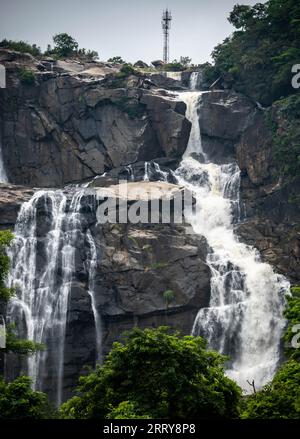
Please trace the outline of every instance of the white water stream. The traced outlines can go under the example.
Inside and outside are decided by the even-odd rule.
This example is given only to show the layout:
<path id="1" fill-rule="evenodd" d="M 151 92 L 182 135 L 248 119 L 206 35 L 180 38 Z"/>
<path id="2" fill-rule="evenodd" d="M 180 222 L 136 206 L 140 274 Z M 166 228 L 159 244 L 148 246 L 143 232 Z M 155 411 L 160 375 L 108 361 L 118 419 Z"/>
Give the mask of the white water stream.
<path id="1" fill-rule="evenodd" d="M 0 183 L 7 183 L 7 177 L 3 161 L 2 152 L 2 148 L 1 139 L 0 141 Z"/>
<path id="2" fill-rule="evenodd" d="M 195 233 L 205 236 L 211 249 L 207 258 L 207 262 L 211 270 L 211 298 L 209 308 L 200 309 L 194 324 L 193 334 L 202 336 L 208 340 L 209 346 L 230 356 L 226 375 L 232 378 L 246 391 L 250 390 L 247 381 L 254 381 L 257 389 L 272 379 L 280 359 L 280 341 L 285 322 L 283 315 L 285 293 L 289 291 L 289 284 L 284 277 L 275 273 L 270 265 L 261 261 L 257 250 L 240 242 L 234 232 L 234 223 L 239 220 L 239 195 L 240 173 L 236 163 L 220 165 L 209 162 L 208 155 L 202 151 L 198 111 L 202 92 L 182 92 L 178 97 L 187 104 L 187 117 L 192 123 L 192 130 L 187 150 L 176 173 L 179 182 L 194 192 L 197 201 L 196 210 L 189 219 Z"/>
<path id="3" fill-rule="evenodd" d="M 23 337 L 45 344 L 46 350 L 35 354 L 28 359 L 28 373 L 33 381 L 33 387 L 40 390 L 44 390 L 45 380 L 49 379 L 49 369 L 56 398 L 57 407 L 62 401 L 63 393 L 64 357 L 68 304 L 70 294 L 76 271 L 75 257 L 79 244 L 86 240 L 89 247 L 89 254 L 87 258 L 87 269 L 89 281 L 88 292 L 91 298 L 91 305 L 94 316 L 97 347 L 97 359 L 101 358 L 101 322 L 95 306 L 94 289 L 94 279 L 97 260 L 97 253 L 95 244 L 90 230 L 83 231 L 84 218 L 80 211 L 84 189 L 77 189 L 69 198 L 62 190 L 37 191 L 31 199 L 22 205 L 15 228 L 15 238 L 10 252 L 11 266 L 9 284 L 17 288 L 17 296 L 9 303 L 8 314 L 8 319 L 16 323 Z"/>

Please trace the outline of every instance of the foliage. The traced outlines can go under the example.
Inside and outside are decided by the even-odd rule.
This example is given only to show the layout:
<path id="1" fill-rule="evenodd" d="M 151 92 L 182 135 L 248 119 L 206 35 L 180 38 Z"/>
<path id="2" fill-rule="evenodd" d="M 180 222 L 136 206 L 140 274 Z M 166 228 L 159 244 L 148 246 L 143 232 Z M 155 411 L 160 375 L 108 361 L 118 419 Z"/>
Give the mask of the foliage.
<path id="1" fill-rule="evenodd" d="M 7 383 L 0 377 L 0 420 L 9 419 L 43 419 L 50 418 L 52 413 L 51 409 L 47 400 L 47 396 L 41 392 L 33 391 L 31 388 L 31 379 L 25 376 L 21 376 L 9 383 Z"/>
<path id="2" fill-rule="evenodd" d="M 210 418 L 214 417 L 225 418 L 237 417 L 240 394 L 240 390 L 236 384 L 224 375 L 223 364 L 225 358 L 217 353 L 206 350 L 206 342 L 200 337 L 185 336 L 181 337 L 178 333 L 170 334 L 165 326 L 157 329 L 148 329 L 142 330 L 135 328 L 127 333 L 125 344 L 115 343 L 103 366 L 99 367 L 92 373 L 85 377 L 81 377 L 76 396 L 65 403 L 61 408 L 61 417 L 66 418 L 103 418 L 114 415 L 125 409 L 138 410 L 139 413 L 155 418 L 188 418 L 195 417 Z M 125 406 L 120 404 L 126 402 Z"/>
<path id="3" fill-rule="evenodd" d="M 37 343 L 31 340 L 23 339 L 19 339 L 17 335 L 15 326 L 12 324 L 6 328 L 6 348 L 1 350 L 1 352 L 8 353 L 12 353 L 22 355 L 32 355 L 38 351 L 44 351 L 44 344 Z"/>
<path id="4" fill-rule="evenodd" d="M 300 94 L 295 94 L 274 103 L 272 108 L 267 111 L 266 115 L 268 123 L 272 131 L 275 156 L 280 170 L 280 174 L 288 179 L 292 179 L 300 175 L 300 128 L 299 124 L 300 112 Z"/>
<path id="5" fill-rule="evenodd" d="M 190 66 L 192 59 L 190 57 L 186 56 L 181 56 L 179 62 L 184 68 L 186 68 Z"/>
<path id="6" fill-rule="evenodd" d="M 28 53 L 34 56 L 38 56 L 41 55 L 41 49 L 35 44 L 32 45 L 26 42 L 22 41 L 17 41 L 7 40 L 5 39 L 0 42 L 0 48 L 8 49 L 16 51 L 23 53 Z"/>
<path id="7" fill-rule="evenodd" d="M 284 364 L 275 376 L 271 384 L 264 387 L 262 391 L 248 398 L 245 409 L 241 416 L 244 419 L 250 418 L 253 419 L 299 419 L 300 415 L 300 395 L 299 391 L 300 385 L 300 363 L 294 360 L 290 360 Z"/>
<path id="8" fill-rule="evenodd" d="M 300 395 L 299 391 L 300 385 L 300 349 L 291 346 L 292 339 L 296 336 L 298 344 L 300 330 L 298 329 L 296 334 L 293 330 L 294 326 L 300 324 L 300 287 L 291 287 L 292 297 L 287 297 L 288 305 L 285 311 L 285 316 L 288 321 L 288 327 L 284 339 L 287 345 L 286 352 L 288 357 L 288 361 L 284 363 L 271 382 L 267 385 L 259 392 L 246 399 L 245 406 L 241 418 L 273 419 L 299 419 L 300 415 Z"/>
<path id="9" fill-rule="evenodd" d="M 114 76 L 119 79 L 126 78 L 131 75 L 136 75 L 137 73 L 137 71 L 132 67 L 133 66 L 129 64 L 125 64 L 121 67 L 120 72 L 119 72 Z"/>
<path id="10" fill-rule="evenodd" d="M 163 296 L 166 306 L 167 310 L 172 300 L 174 300 L 175 295 L 174 294 L 173 290 L 169 290 L 171 289 L 164 291 Z"/>
<path id="11" fill-rule="evenodd" d="M 0 231 L 0 299 L 6 302 L 14 295 L 14 290 L 6 287 L 6 283 L 5 283 L 7 275 L 9 271 L 9 258 L 7 254 L 7 249 L 11 243 L 13 238 L 13 234 L 8 230 L 4 231 Z"/>
<path id="12" fill-rule="evenodd" d="M 122 58 L 121 56 L 115 56 L 110 58 L 106 61 L 109 63 L 114 64 L 125 64 L 125 62 Z"/>
<path id="13" fill-rule="evenodd" d="M 84 48 L 80 48 L 79 50 L 78 48 L 77 55 L 78 57 L 83 59 L 92 60 L 90 61 L 97 60 L 99 57 L 99 55 L 97 51 L 92 50 L 88 50 Z"/>
<path id="14" fill-rule="evenodd" d="M 287 96 L 294 92 L 291 83 L 292 76 L 291 69 L 293 65 L 299 63 L 300 55 L 300 29 L 299 25 L 300 19 L 300 4 L 298 0 L 270 0 L 264 4 L 258 3 L 252 7 L 247 5 L 236 5 L 230 15 L 229 20 L 238 30 L 230 37 L 225 39 L 223 43 L 217 46 L 212 54 L 215 64 L 211 69 L 207 69 L 207 74 L 215 79 L 221 75 L 234 84 L 235 89 L 249 95 L 266 106 L 283 96 Z"/>
<path id="15" fill-rule="evenodd" d="M 163 70 L 166 71 L 183 71 L 185 68 L 179 61 L 175 60 L 171 63 L 167 63 L 163 65 Z"/>
<path id="16" fill-rule="evenodd" d="M 64 57 L 68 57 L 72 55 L 77 52 L 78 48 L 78 44 L 76 40 L 71 36 L 66 33 L 61 33 L 53 36 L 54 48 L 54 52 L 58 54 L 59 56 Z"/>
<path id="17" fill-rule="evenodd" d="M 285 311 L 285 316 L 289 322 L 287 330 L 284 336 L 285 341 L 287 346 L 286 349 L 286 353 L 290 359 L 294 359 L 300 361 L 300 347 L 296 348 L 296 347 L 292 345 L 292 341 L 296 341 L 298 344 L 300 338 L 298 334 L 300 333 L 300 302 L 299 287 L 295 287 L 295 294 L 291 297 L 287 297 L 288 305 Z M 299 325 L 297 330 L 296 325 Z M 292 293 L 294 293 L 293 288 L 292 289 Z"/>
<path id="18" fill-rule="evenodd" d="M 34 72 L 30 69 L 26 68 L 22 68 L 19 72 L 19 78 L 22 84 L 27 85 L 34 85 L 35 83 L 35 76 Z"/>
<path id="19" fill-rule="evenodd" d="M 143 414 L 141 414 L 136 404 L 129 401 L 123 401 L 107 415 L 108 420 L 109 419 L 151 419 L 151 416 Z"/>

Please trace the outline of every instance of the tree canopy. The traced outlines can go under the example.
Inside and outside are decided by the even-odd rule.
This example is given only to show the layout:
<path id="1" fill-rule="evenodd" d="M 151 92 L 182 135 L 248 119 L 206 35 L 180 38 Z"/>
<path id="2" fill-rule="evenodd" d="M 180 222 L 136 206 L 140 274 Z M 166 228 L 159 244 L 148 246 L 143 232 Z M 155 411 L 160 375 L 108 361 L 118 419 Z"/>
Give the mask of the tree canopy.
<path id="1" fill-rule="evenodd" d="M 130 412 L 139 417 L 164 418 L 176 417 L 181 418 L 233 418 L 238 416 L 238 407 L 240 396 L 240 389 L 236 384 L 224 375 L 223 363 L 226 358 L 215 352 L 206 350 L 206 342 L 200 337 L 185 336 L 181 337 L 178 333 L 172 334 L 164 327 L 156 329 L 148 329 L 142 330 L 135 328 L 127 334 L 125 343 L 115 343 L 103 366 L 98 366 L 96 370 L 85 377 L 81 377 L 77 395 L 64 404 L 61 409 L 61 416 L 65 418 L 96 418 L 115 417 Z"/>
<path id="2" fill-rule="evenodd" d="M 217 79 L 220 75 L 225 77 L 234 84 L 235 89 L 244 93 L 265 105 L 269 105 L 275 100 L 295 92 L 291 84 L 292 75 L 291 70 L 293 65 L 299 63 L 300 55 L 300 4 L 298 0 L 270 0 L 264 4 L 258 3 L 252 7 L 248 5 L 236 5 L 230 15 L 229 20 L 237 30 L 231 37 L 227 38 L 215 48 L 212 54 L 214 66 L 206 69 L 206 75 L 211 80 Z"/>
<path id="3" fill-rule="evenodd" d="M 31 380 L 25 376 L 21 376 L 7 384 L 0 376 L 0 420 L 9 419 L 49 419 L 53 413 L 48 403 L 47 397 L 44 393 L 35 391 L 31 389 Z"/>

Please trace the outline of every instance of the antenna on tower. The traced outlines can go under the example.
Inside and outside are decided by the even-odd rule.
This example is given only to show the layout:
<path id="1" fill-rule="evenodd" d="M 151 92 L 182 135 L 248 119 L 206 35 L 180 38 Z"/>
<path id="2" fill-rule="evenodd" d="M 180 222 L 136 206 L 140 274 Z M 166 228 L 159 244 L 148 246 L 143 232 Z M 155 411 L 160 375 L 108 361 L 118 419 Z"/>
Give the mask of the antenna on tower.
<path id="1" fill-rule="evenodd" d="M 172 17 L 171 13 L 172 12 L 167 9 L 163 11 L 162 20 L 162 27 L 164 35 L 163 57 L 163 61 L 166 63 L 170 62 L 169 61 L 169 31 L 171 27 L 171 23 Z"/>

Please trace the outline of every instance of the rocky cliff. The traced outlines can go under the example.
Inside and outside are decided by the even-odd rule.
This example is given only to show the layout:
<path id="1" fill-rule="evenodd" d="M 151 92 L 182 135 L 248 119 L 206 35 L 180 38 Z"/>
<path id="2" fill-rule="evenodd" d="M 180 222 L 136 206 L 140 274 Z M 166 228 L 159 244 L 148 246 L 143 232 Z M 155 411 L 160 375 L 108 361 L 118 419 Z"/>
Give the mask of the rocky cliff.
<path id="1" fill-rule="evenodd" d="M 6 67 L 8 74 L 8 88 L 0 91 L 0 129 L 3 159 L 10 184 L 0 185 L 0 228 L 14 227 L 22 203 L 29 200 L 38 187 L 56 188 L 93 179 L 92 187 L 106 187 L 122 179 L 139 181 L 144 179 L 146 170 L 149 181 L 164 179 L 176 184 L 173 172 L 187 146 L 191 125 L 185 116 L 186 104 L 175 99 L 172 92 L 159 88 L 166 80 L 141 74 L 123 76 L 118 68 L 99 63 L 83 64 L 45 59 L 38 61 L 29 56 L 1 50 L 0 60 Z M 208 305 L 210 297 L 210 271 L 206 263 L 207 243 L 203 237 L 184 233 L 186 224 L 141 224 L 137 225 L 111 224 L 97 225 L 95 213 L 86 215 L 85 228 L 90 228 L 98 254 L 95 279 L 96 307 L 101 317 L 103 355 L 108 352 L 113 342 L 121 337 L 123 331 L 137 325 L 143 327 L 167 324 L 189 335 L 198 310 Z M 243 222 L 237 226 L 240 239 L 260 249 L 262 257 L 295 282 L 299 279 L 300 242 L 297 221 L 300 206 L 289 203 L 289 194 L 297 189 L 297 183 L 285 184 L 279 179 L 275 160 L 271 134 L 265 119 L 265 112 L 248 98 L 230 91 L 203 92 L 199 113 L 203 149 L 216 164 L 237 160 L 241 170 L 241 200 L 246 209 Z M 93 366 L 96 357 L 94 321 L 86 267 L 89 250 L 87 242 L 78 240 L 74 274 L 69 303 L 65 350 L 64 397 L 69 395 L 85 365 Z M 47 228 L 51 222 L 51 212 L 45 203 L 38 206 L 37 225 L 39 247 L 38 264 L 42 267 L 44 262 Z M 172 290 L 174 298 L 168 306 L 163 297 L 166 290 Z M 23 80 L 23 69 L 31 70 L 33 76 L 30 83 Z M 50 395 L 52 385 L 49 380 L 45 388 Z M 178 89 L 178 85 L 172 83 L 169 88 Z"/>
<path id="2" fill-rule="evenodd" d="M 0 54 L 0 61 L 7 69 L 7 88 L 2 90 L 0 96 L 0 134 L 2 141 L 2 153 L 8 178 L 11 183 L 25 185 L 44 187 L 54 187 L 85 180 L 116 167 L 133 163 L 140 160 L 149 160 L 160 157 L 171 157 L 179 160 L 186 147 L 190 130 L 190 123 L 185 117 L 185 105 L 160 92 L 154 83 L 149 91 L 149 80 L 142 75 L 117 78 L 115 69 L 104 66 L 88 66 L 64 62 L 52 63 L 42 60 L 38 62 L 28 55 L 2 50 Z M 30 81 L 21 76 L 24 71 L 31 71 Z"/>

